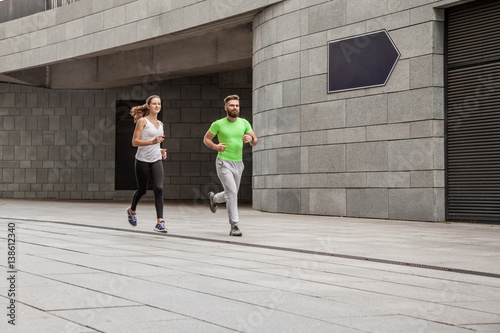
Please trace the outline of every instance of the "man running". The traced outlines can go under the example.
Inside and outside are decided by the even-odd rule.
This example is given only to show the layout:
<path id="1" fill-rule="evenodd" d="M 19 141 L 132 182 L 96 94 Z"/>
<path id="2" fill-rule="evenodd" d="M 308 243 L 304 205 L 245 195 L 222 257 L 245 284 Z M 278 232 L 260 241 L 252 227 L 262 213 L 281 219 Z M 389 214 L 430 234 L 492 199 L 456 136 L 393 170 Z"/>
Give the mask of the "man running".
<path id="1" fill-rule="evenodd" d="M 216 168 L 218 176 L 225 191 L 216 194 L 212 192 L 208 193 L 210 206 L 210 210 L 215 214 L 218 204 L 225 202 L 231 227 L 230 236 L 243 236 L 238 226 L 239 218 L 237 196 L 244 167 L 243 158 L 243 144 L 248 143 L 252 146 L 256 146 L 258 140 L 249 122 L 243 118 L 239 118 L 240 107 L 238 95 L 231 95 L 224 98 L 225 109 L 227 113 L 227 117 L 218 120 L 212 123 L 204 138 L 204 144 L 211 149 L 218 151 L 216 163 Z M 219 143 L 215 144 L 212 139 L 217 135 Z"/>

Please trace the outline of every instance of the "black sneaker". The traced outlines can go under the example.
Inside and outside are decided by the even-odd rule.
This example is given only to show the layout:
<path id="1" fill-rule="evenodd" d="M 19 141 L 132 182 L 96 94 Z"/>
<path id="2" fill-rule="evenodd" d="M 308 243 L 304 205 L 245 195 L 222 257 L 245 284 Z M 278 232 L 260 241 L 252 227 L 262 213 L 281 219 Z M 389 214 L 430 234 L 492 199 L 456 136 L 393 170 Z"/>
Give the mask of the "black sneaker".
<path id="1" fill-rule="evenodd" d="M 242 233 L 238 227 L 239 226 L 231 226 L 231 230 L 229 235 L 232 236 L 242 236 Z"/>
<path id="2" fill-rule="evenodd" d="M 213 199 L 216 193 L 210 192 L 208 194 L 209 199 L 210 209 L 212 213 L 216 213 L 218 205 L 218 204 L 213 202 Z"/>

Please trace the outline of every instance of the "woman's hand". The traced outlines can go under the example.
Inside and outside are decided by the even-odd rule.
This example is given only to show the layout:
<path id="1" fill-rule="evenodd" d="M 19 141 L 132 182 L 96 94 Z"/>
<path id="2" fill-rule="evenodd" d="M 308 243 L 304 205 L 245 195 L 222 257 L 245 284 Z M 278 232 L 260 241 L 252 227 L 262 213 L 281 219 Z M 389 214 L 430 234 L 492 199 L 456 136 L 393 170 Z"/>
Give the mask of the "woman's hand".
<path id="1" fill-rule="evenodd" d="M 165 160 L 167 157 L 167 149 L 161 149 L 161 154 L 163 159 Z"/>
<path id="2" fill-rule="evenodd" d="M 156 138 L 152 140 L 152 144 L 162 143 L 164 140 L 165 135 L 160 135 L 162 136 L 157 136 Z"/>

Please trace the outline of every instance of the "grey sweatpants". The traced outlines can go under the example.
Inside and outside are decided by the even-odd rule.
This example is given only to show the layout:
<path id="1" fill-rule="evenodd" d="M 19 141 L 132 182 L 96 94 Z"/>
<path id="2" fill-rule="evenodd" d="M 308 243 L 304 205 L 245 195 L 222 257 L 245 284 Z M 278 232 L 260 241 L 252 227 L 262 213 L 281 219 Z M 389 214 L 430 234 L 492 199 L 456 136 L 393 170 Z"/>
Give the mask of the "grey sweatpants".
<path id="1" fill-rule="evenodd" d="M 228 161 L 216 158 L 216 168 L 218 176 L 225 191 L 217 193 L 214 197 L 214 201 L 217 203 L 221 203 L 226 202 L 226 206 L 230 225 L 237 225 L 239 221 L 238 204 L 238 193 L 241 179 L 244 168 L 244 163 L 241 161 L 237 162 Z"/>

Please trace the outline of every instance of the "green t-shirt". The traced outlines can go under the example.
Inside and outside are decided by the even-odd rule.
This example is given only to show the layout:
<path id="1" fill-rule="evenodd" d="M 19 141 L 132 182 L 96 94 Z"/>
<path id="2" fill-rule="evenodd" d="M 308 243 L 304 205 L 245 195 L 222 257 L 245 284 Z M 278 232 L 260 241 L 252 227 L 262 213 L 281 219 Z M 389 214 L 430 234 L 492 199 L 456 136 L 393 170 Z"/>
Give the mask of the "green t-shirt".
<path id="1" fill-rule="evenodd" d="M 243 135 L 252 132 L 252 128 L 249 122 L 243 118 L 237 118 L 235 122 L 231 122 L 226 118 L 222 118 L 212 123 L 209 130 L 213 134 L 218 136 L 219 143 L 226 143 L 226 150 L 223 152 L 218 152 L 218 158 L 229 161 L 235 162 L 242 161 L 243 149 Z"/>

